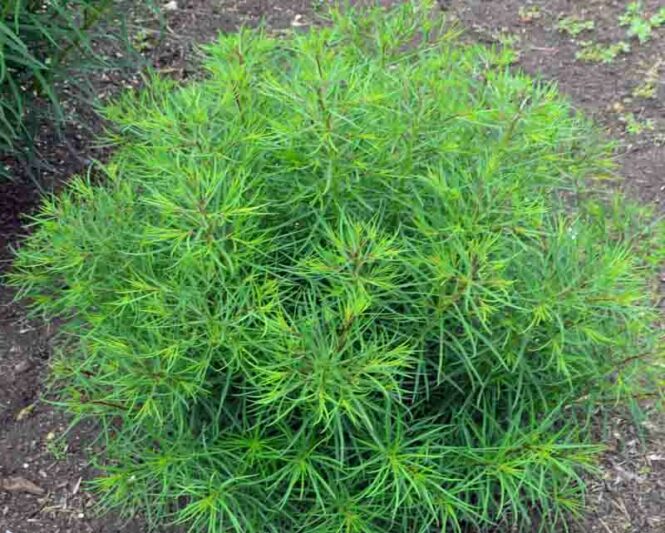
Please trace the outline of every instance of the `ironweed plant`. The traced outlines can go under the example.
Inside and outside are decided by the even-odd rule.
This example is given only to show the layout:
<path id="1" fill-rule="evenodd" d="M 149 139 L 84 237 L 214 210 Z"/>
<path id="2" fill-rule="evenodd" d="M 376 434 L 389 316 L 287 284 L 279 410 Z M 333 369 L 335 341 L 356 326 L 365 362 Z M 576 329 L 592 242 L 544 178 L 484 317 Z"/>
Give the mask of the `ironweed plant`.
<path id="1" fill-rule="evenodd" d="M 502 524 L 559 531 L 583 505 L 583 472 L 593 469 L 599 449 L 584 431 L 589 405 L 630 396 L 648 386 L 647 359 L 657 351 L 646 280 L 648 267 L 637 251 L 652 234 L 646 225 L 629 228 L 622 203 L 609 207 L 580 190 L 579 183 L 608 173 L 610 151 L 553 88 L 507 69 L 511 53 L 458 43 L 456 32 L 435 19 L 420 2 L 391 12 L 335 14 L 330 26 L 278 40 L 259 30 L 224 36 L 207 48 L 207 79 L 181 88 L 160 78 L 106 110 L 116 127 L 117 154 L 104 168 L 105 180 L 77 178 L 63 194 L 46 202 L 34 223 L 34 232 L 19 251 L 12 280 L 41 313 L 63 319 L 61 350 L 52 368 L 69 413 L 100 423 L 104 475 L 95 482 L 105 505 L 143 514 L 152 524 L 177 523 L 211 533 L 386 533 L 480 530 Z"/>

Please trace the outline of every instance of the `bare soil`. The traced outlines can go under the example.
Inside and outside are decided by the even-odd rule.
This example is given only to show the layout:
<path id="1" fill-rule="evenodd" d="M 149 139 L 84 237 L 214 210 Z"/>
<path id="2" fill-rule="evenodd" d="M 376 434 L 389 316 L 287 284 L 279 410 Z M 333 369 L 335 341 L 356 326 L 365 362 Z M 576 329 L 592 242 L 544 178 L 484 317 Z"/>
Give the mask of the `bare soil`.
<path id="1" fill-rule="evenodd" d="M 665 27 L 654 30 L 651 40 L 643 45 L 631 40 L 632 51 L 607 64 L 582 62 L 575 57 L 581 41 L 590 40 L 606 44 L 628 39 L 617 21 L 627 2 L 614 0 L 439 0 L 440 6 L 467 29 L 467 38 L 495 45 L 509 39 L 520 52 L 517 66 L 540 78 L 555 81 L 574 103 L 601 124 L 620 143 L 617 156 L 625 186 L 633 195 L 665 212 Z M 45 382 L 53 332 L 48 326 L 28 321 L 21 306 L 12 302 L 12 292 L 0 285 L 0 533 L 141 533 L 147 530 L 139 519 L 128 522 L 113 516 L 96 517 L 93 498 L 84 488 L 95 473 L 88 463 L 95 436 L 94 425 L 75 428 L 63 438 L 69 425 L 66 418 L 46 400 Z M 598 423 L 599 436 L 609 448 L 603 459 L 601 478 L 591 481 L 587 512 L 577 529 L 594 533 L 665 533 L 665 417 L 656 413 L 638 424 L 619 412 Z M 137 11 L 136 22 L 148 30 L 136 31 L 145 59 L 162 73 L 182 80 L 196 76 L 197 45 L 214 40 L 217 34 L 264 21 L 273 31 L 314 22 L 317 2 L 306 0 L 178 0 L 176 9 L 165 13 L 165 25 L 161 30 L 157 19 Z M 55 189 L 71 175 L 85 170 L 93 159 L 104 159 L 107 154 L 90 140 L 103 129 L 103 123 L 72 97 L 71 112 L 73 119 L 64 136 L 57 136 L 47 123 L 34 140 L 45 163 L 38 173 L 39 181 Z M 25 216 L 34 210 L 40 196 L 26 169 L 11 160 L 2 161 L 14 169 L 15 181 L 0 183 L 0 273 L 11 265 L 11 248 L 28 231 Z M 105 99 L 127 87 L 138 87 L 142 81 L 137 71 L 125 70 L 97 75 L 94 83 L 98 96 Z M 560 17 L 572 14 L 595 21 L 595 29 L 573 38 L 556 29 Z M 633 93 L 648 80 L 655 89 L 649 99 Z M 628 114 L 641 124 L 650 124 L 639 133 L 629 131 Z M 647 13 L 665 5 L 665 0 L 644 1 Z M 381 0 L 385 6 L 398 0 Z"/>

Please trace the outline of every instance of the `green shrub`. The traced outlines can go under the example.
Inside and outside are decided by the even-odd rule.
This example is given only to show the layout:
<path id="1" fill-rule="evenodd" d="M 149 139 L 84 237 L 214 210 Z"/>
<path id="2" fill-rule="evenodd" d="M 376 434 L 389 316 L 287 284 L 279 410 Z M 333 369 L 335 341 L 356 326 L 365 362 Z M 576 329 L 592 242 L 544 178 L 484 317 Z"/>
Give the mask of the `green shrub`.
<path id="1" fill-rule="evenodd" d="M 591 470 L 600 447 L 589 442 L 584 427 L 590 404 L 633 394 L 647 385 L 648 374 L 632 379 L 646 355 L 656 353 L 646 277 L 636 246 L 645 246 L 649 228 L 636 240 L 620 202 L 611 210 L 575 185 L 585 179 L 607 175 L 609 150 L 551 87 L 507 70 L 510 53 L 462 45 L 424 9 L 408 5 L 386 17 L 381 11 L 337 15 L 329 27 L 279 40 L 256 31 L 225 36 L 207 50 L 208 79 L 180 89 L 160 78 L 107 111 L 116 126 L 117 154 L 105 168 L 103 184 L 81 176 L 59 197 L 46 202 L 17 258 L 12 280 L 46 316 L 63 318 L 61 352 L 53 367 L 69 412 L 99 421 L 104 454 L 97 486 L 106 505 L 144 513 L 151 523 L 177 522 L 207 532 L 431 532 L 511 524 L 559 531 L 566 518 L 581 511 L 584 471 Z"/>

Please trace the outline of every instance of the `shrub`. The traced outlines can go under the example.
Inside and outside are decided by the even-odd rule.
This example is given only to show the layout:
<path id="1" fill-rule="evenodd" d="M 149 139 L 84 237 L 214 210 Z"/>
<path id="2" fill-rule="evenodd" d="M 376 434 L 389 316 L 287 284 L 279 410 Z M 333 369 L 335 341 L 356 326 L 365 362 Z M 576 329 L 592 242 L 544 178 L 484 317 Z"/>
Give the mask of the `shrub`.
<path id="1" fill-rule="evenodd" d="M 152 523 L 177 522 L 208 532 L 422 532 L 490 528 L 499 523 L 559 531 L 567 517 L 581 510 L 584 471 L 591 470 L 600 447 L 588 441 L 584 420 L 593 402 L 631 394 L 648 383 L 632 378 L 641 360 L 655 352 L 645 268 L 635 251 L 645 241 L 628 228 L 622 203 L 612 211 L 575 184 L 607 174 L 609 151 L 552 88 L 506 69 L 510 53 L 459 44 L 455 32 L 431 17 L 428 9 L 408 4 L 387 17 L 381 12 L 336 14 L 331 26 L 279 40 L 257 30 L 225 36 L 207 49 L 207 79 L 181 88 L 160 79 L 108 109 L 118 149 L 100 184 L 81 176 L 59 197 L 45 202 L 32 234 L 18 254 L 12 279 L 46 316 L 63 318 L 61 352 L 53 366 L 66 407 L 78 417 L 92 417 L 100 423 L 104 475 L 95 482 L 106 505 L 143 512 Z"/>

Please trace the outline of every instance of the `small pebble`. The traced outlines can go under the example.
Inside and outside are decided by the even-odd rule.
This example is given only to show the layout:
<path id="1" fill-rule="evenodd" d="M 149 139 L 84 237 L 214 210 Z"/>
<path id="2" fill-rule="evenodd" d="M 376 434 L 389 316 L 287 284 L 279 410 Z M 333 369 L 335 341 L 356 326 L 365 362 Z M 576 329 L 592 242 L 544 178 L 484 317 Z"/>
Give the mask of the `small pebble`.
<path id="1" fill-rule="evenodd" d="M 30 369 L 32 365 L 31 365 L 30 361 L 26 360 L 25 360 L 18 363 L 14 366 L 14 372 L 17 374 L 21 374 L 25 372 Z"/>

